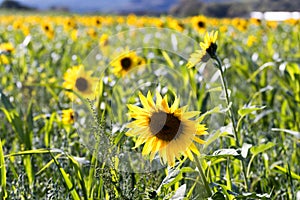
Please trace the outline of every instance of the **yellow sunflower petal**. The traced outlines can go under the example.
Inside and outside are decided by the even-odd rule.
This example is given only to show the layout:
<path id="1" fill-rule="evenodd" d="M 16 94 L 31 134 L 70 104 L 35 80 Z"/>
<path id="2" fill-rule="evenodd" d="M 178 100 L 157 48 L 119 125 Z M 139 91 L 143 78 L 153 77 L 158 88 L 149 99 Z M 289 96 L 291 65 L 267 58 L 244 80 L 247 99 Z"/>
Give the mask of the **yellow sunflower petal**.
<path id="1" fill-rule="evenodd" d="M 191 151 L 197 155 L 200 155 L 200 153 L 195 144 L 193 142 L 190 147 Z"/>
<path id="2" fill-rule="evenodd" d="M 156 93 L 156 106 L 159 107 L 160 106 L 162 101 L 162 97 L 158 91 Z"/>
<path id="3" fill-rule="evenodd" d="M 151 137 L 153 138 L 148 139 L 145 144 L 142 151 L 142 155 L 147 155 L 151 152 L 153 145 L 153 143 L 155 139 L 155 137 Z"/>
<path id="4" fill-rule="evenodd" d="M 151 108 L 148 103 L 148 101 L 146 97 L 140 92 L 139 93 L 139 97 L 144 108 L 148 110 Z"/>
<path id="5" fill-rule="evenodd" d="M 205 144 L 205 141 L 197 137 L 194 137 L 193 140 L 200 144 Z"/>
<path id="6" fill-rule="evenodd" d="M 154 110 L 156 110 L 155 104 L 153 100 L 152 95 L 150 91 L 148 91 L 147 96 L 147 100 L 150 107 Z"/>
<path id="7" fill-rule="evenodd" d="M 170 112 L 173 113 L 177 110 L 175 109 L 178 109 L 179 105 L 179 97 L 178 99 L 176 95 L 175 94 L 175 99 L 170 109 Z"/>

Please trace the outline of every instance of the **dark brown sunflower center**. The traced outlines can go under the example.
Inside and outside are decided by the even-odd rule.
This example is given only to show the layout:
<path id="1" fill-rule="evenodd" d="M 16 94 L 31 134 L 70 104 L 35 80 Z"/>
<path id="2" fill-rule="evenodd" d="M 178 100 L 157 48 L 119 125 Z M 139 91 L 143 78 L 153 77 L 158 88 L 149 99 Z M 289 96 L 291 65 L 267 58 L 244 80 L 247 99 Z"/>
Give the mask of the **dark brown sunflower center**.
<path id="1" fill-rule="evenodd" d="M 209 48 L 206 49 L 206 53 L 212 58 L 215 58 L 216 56 L 217 44 L 215 43 L 211 43 L 209 47 Z"/>
<path id="2" fill-rule="evenodd" d="M 199 28 L 205 28 L 205 23 L 203 21 L 199 21 L 197 24 Z"/>
<path id="3" fill-rule="evenodd" d="M 126 70 L 126 71 L 130 69 L 132 62 L 130 58 L 128 57 L 123 58 L 121 59 L 121 63 L 122 69 Z"/>
<path id="4" fill-rule="evenodd" d="M 101 23 L 101 22 L 98 18 L 96 21 L 97 26 L 98 25 L 102 24 Z"/>
<path id="5" fill-rule="evenodd" d="M 48 25 L 47 25 L 44 27 L 47 32 L 49 29 L 50 29 Z"/>
<path id="6" fill-rule="evenodd" d="M 164 113 L 166 112 L 158 111 L 160 112 L 153 113 L 150 119 L 150 132 L 158 138 L 165 141 L 170 141 L 174 139 L 179 132 L 179 135 L 182 131 L 182 127 L 180 126 L 181 122 L 174 114 Z"/>
<path id="7" fill-rule="evenodd" d="M 73 120 L 74 120 L 74 113 L 72 112 L 70 112 L 70 119 Z"/>
<path id="8" fill-rule="evenodd" d="M 76 83 L 75 85 L 78 90 L 82 92 L 87 90 L 88 86 L 88 83 L 86 79 L 81 77 L 79 77 L 78 79 L 77 77 Z"/>

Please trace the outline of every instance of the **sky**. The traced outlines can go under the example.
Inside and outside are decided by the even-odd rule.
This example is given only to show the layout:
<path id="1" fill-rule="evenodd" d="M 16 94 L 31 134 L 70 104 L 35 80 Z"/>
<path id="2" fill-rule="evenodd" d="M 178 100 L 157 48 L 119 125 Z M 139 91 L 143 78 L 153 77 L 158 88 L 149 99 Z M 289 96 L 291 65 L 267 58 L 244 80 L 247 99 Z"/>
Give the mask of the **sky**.
<path id="1" fill-rule="evenodd" d="M 45 1 L 37 0 L 16 0 L 24 5 L 28 5 L 39 9 L 46 9 L 52 6 L 59 6 L 66 7 L 70 9 L 70 11 L 77 12 L 96 12 L 94 11 L 110 12 L 124 10 L 129 10 L 133 9 L 137 10 L 145 8 L 147 8 L 147 6 L 158 6 L 163 3 L 167 1 L 172 3 L 172 0 L 49 0 Z M 4 0 L 0 0 L 1 3 Z M 175 4 L 177 0 L 174 0 Z"/>

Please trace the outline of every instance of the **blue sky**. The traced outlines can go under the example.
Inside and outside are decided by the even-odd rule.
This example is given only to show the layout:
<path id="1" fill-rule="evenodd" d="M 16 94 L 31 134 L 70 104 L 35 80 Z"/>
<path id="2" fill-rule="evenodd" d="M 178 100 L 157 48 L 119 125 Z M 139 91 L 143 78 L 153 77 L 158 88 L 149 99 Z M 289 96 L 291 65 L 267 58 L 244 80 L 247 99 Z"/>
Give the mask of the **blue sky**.
<path id="1" fill-rule="evenodd" d="M 91 12 L 96 11 L 109 12 L 121 10 L 142 9 L 147 9 L 147 5 L 152 6 L 156 6 L 161 4 L 166 1 L 166 0 L 48 0 L 44 1 L 38 0 L 16 0 L 19 2 L 25 5 L 33 6 L 33 7 L 41 9 L 46 9 L 52 6 L 61 6 L 68 7 L 71 11 L 80 12 Z M 4 0 L 0 0 L 1 3 Z M 176 1 L 178 0 L 174 0 L 174 4 Z M 167 0 L 168 1 L 173 1 L 171 0 Z"/>

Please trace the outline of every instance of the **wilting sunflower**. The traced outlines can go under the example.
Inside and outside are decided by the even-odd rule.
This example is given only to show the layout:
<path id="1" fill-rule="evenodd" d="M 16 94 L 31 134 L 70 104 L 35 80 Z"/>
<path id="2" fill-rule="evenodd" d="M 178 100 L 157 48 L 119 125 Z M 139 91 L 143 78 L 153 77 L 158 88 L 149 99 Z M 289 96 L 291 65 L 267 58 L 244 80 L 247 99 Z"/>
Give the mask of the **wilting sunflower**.
<path id="1" fill-rule="evenodd" d="M 74 66 L 66 71 L 64 75 L 64 80 L 63 87 L 66 89 L 72 90 L 77 93 L 81 95 L 82 97 L 91 99 L 95 98 L 95 88 L 97 79 L 91 76 L 93 72 L 91 71 L 84 71 L 83 66 L 79 65 L 81 66 Z M 75 95 L 71 92 L 66 92 L 66 94 L 69 98 L 73 100 L 74 96 Z"/>
<path id="2" fill-rule="evenodd" d="M 207 18 L 204 16 L 196 16 L 194 17 L 193 17 L 191 21 L 192 21 L 193 27 L 200 33 L 204 33 L 206 31 L 207 25 Z"/>
<path id="3" fill-rule="evenodd" d="M 187 66 L 189 68 L 193 67 L 194 66 L 198 63 L 202 61 L 202 62 L 206 62 L 211 58 L 215 58 L 216 56 L 217 45 L 216 42 L 218 35 L 218 31 L 214 32 L 214 31 L 211 32 L 206 34 L 204 38 L 204 42 L 200 42 L 200 44 L 201 50 L 196 50 L 196 52 L 192 53 L 188 61 Z"/>
<path id="4" fill-rule="evenodd" d="M 114 67 L 113 72 L 116 76 L 120 77 L 120 76 L 124 77 L 130 70 L 137 66 L 139 61 L 139 57 L 137 56 L 135 52 L 126 52 L 124 53 L 114 61 L 113 61 L 111 65 Z"/>
<path id="5" fill-rule="evenodd" d="M 72 124 L 74 123 L 75 119 L 75 113 L 73 109 L 65 109 L 67 110 L 62 110 L 62 123 L 67 125 Z"/>
<path id="6" fill-rule="evenodd" d="M 175 160 L 180 158 L 181 155 L 186 156 L 192 160 L 193 160 L 193 156 L 192 152 L 198 155 L 200 154 L 194 142 L 201 144 L 206 142 L 196 136 L 207 134 L 205 125 L 199 124 L 199 120 L 190 120 L 200 113 L 196 111 L 186 112 L 187 106 L 181 107 L 179 109 L 179 100 L 176 96 L 173 104 L 169 107 L 167 98 L 167 94 L 164 98 L 158 93 L 156 95 L 156 102 L 155 104 L 149 91 L 146 98 L 141 92 L 139 96 L 143 108 L 130 104 L 128 105 L 129 111 L 129 116 L 135 120 L 129 123 L 127 127 L 131 129 L 125 135 L 137 138 L 135 145 L 136 148 L 145 142 L 142 152 L 143 155 L 150 155 L 150 161 L 154 160 L 154 157 L 158 152 L 162 162 L 167 163 L 171 166 L 174 166 Z"/>

